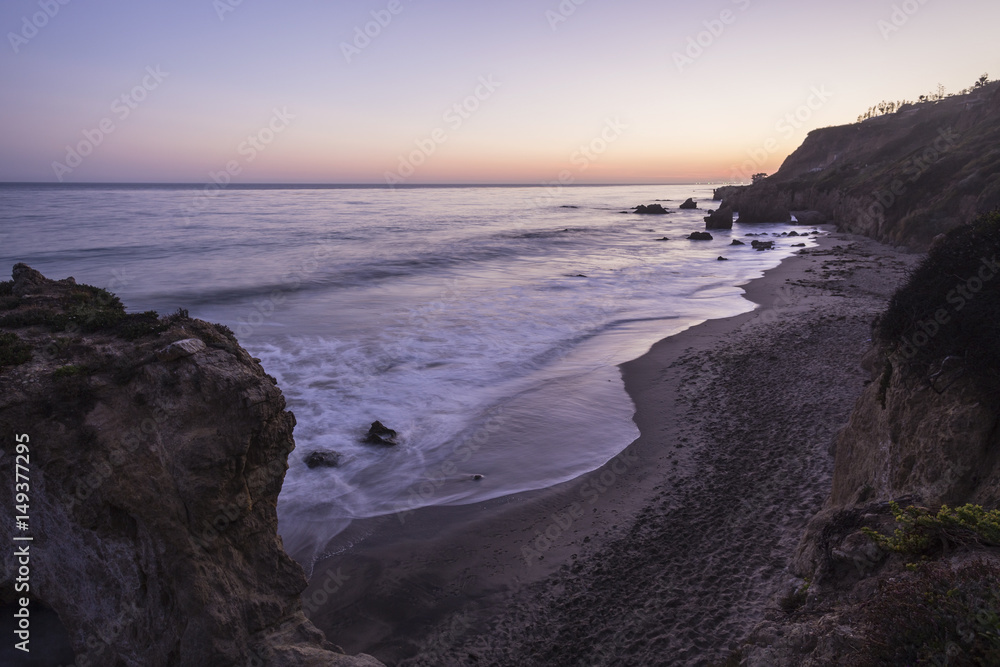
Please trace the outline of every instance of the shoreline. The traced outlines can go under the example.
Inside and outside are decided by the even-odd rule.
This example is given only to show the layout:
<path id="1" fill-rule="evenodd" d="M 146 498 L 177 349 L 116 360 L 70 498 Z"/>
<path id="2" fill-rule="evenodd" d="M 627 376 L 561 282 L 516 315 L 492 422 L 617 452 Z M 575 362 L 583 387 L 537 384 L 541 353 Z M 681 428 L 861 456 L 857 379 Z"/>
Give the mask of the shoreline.
<path id="1" fill-rule="evenodd" d="M 743 286 L 746 298 L 759 306 L 751 312 L 706 322 L 655 343 L 646 354 L 620 366 L 626 388 L 633 401 L 640 437 L 601 468 L 558 486 L 471 505 L 421 508 L 401 521 L 395 516 L 357 521 L 333 542 L 357 546 L 317 563 L 302 602 L 310 618 L 349 653 L 369 652 L 390 665 L 409 658 L 411 664 L 462 664 L 449 656 L 456 646 L 475 646 L 485 665 L 497 650 L 488 638 L 497 631 L 494 620 L 516 607 L 528 613 L 554 598 L 549 587 L 606 559 L 605 547 L 627 541 L 672 513 L 683 511 L 682 496 L 705 481 L 705 454 L 713 446 L 691 428 L 707 425 L 689 410 L 684 420 L 676 419 L 686 407 L 702 404 L 711 385 L 710 353 L 726 347 L 732 336 L 819 316 L 819 302 L 839 299 L 807 285 L 836 252 L 835 246 L 857 245 L 882 254 L 899 255 L 871 240 L 832 232 L 812 247 L 791 257 Z M 807 501 L 778 541 L 788 552 L 828 491 L 832 457 L 808 467 Z M 841 405 L 818 430 L 833 431 L 846 416 Z M 860 381 L 848 393 L 860 395 L 862 373 L 855 362 L 850 372 Z M 812 442 L 812 458 L 829 442 Z M 858 362 L 866 347 L 860 343 L 852 352 Z M 651 619 L 637 616 L 629 621 L 640 626 Z M 889 270 L 880 265 L 873 268 L 877 275 Z"/>

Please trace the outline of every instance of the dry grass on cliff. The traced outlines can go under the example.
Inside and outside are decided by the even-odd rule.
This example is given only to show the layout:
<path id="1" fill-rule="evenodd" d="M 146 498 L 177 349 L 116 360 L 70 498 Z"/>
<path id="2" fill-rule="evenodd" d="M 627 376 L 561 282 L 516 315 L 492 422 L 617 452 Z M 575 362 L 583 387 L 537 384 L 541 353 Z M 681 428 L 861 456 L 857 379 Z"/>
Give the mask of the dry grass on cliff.
<path id="1" fill-rule="evenodd" d="M 1000 567 L 988 560 L 974 560 L 957 567 L 939 562 L 923 564 L 904 574 L 880 582 L 877 593 L 861 612 L 865 641 L 855 664 L 866 667 L 872 665 L 1000 665 Z"/>

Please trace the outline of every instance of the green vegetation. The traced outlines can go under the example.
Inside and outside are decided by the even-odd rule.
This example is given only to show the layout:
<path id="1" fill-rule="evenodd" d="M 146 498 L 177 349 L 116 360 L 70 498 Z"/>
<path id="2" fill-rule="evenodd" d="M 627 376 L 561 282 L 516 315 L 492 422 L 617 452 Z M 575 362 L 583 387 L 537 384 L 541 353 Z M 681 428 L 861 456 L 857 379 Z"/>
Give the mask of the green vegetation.
<path id="1" fill-rule="evenodd" d="M 25 343 L 15 334 L 8 332 L 0 332 L 0 369 L 10 366 L 16 366 L 31 360 L 31 347 Z"/>
<path id="2" fill-rule="evenodd" d="M 142 337 L 159 333 L 169 328 L 169 323 L 160 320 L 156 311 L 144 311 L 146 312 L 125 315 L 117 324 L 115 328 L 115 334 L 127 340 L 135 340 Z"/>
<path id="3" fill-rule="evenodd" d="M 891 350 L 899 353 L 896 369 L 930 377 L 933 366 L 949 357 L 989 396 L 1000 395 L 1000 268 L 1000 208 L 949 232 L 942 241 L 936 244 L 902 287 L 892 297 L 888 307 L 875 324 L 875 338 Z"/>
<path id="4" fill-rule="evenodd" d="M 954 96 L 946 94 L 944 85 L 938 84 L 936 91 L 920 96 L 917 101 L 903 99 L 896 101 L 890 101 L 884 100 L 871 107 L 857 118 L 859 123 L 874 117 L 896 113 L 905 107 L 917 103 L 935 102 Z M 988 74 L 984 73 L 971 87 L 962 90 L 954 95 L 960 96 L 971 93 L 991 83 Z"/>
<path id="5" fill-rule="evenodd" d="M 63 303 L 57 306 L 47 307 L 40 306 L 21 308 L 0 317 L 0 326 L 15 328 L 40 325 L 50 327 L 58 331 L 74 329 L 86 332 L 99 331 L 113 326 L 125 317 L 125 310 L 118 297 L 102 289 L 86 285 L 78 285 L 71 290 Z"/>
<path id="6" fill-rule="evenodd" d="M 0 310 L 8 310 L 0 318 L 0 327 L 16 328 L 34 326 L 45 326 L 55 331 L 88 332 L 108 331 L 129 341 L 161 332 L 169 326 L 169 322 L 161 321 L 155 310 L 138 313 L 127 313 L 119 298 L 106 290 L 88 285 L 76 285 L 56 303 L 49 302 L 41 306 L 18 307 L 20 300 L 13 296 L 4 296 L 0 287 Z M 180 311 L 172 318 L 187 317 L 186 312 Z M 15 301 L 4 309 L 6 299 Z"/>
<path id="7" fill-rule="evenodd" d="M 890 507 L 896 522 L 900 525 L 891 536 L 885 536 L 866 526 L 862 531 L 884 549 L 898 553 L 918 555 L 926 554 L 939 545 L 946 550 L 951 546 L 975 544 L 1000 546 L 1000 510 L 985 510 L 982 506 L 968 504 L 954 509 L 944 506 L 937 512 L 912 506 L 902 510 L 898 504 L 893 502 Z"/>
<path id="8" fill-rule="evenodd" d="M 942 563 L 922 564 L 914 571 L 881 582 L 874 598 L 865 607 L 862 620 L 865 638 L 856 665 L 1000 665 L 1000 572 L 994 563 L 975 561 L 954 570 Z"/>
<path id="9" fill-rule="evenodd" d="M 71 377 L 79 375 L 86 374 L 87 370 L 86 367 L 78 365 L 66 365 L 58 368 L 54 371 L 53 376 L 56 378 L 60 378 Z"/>

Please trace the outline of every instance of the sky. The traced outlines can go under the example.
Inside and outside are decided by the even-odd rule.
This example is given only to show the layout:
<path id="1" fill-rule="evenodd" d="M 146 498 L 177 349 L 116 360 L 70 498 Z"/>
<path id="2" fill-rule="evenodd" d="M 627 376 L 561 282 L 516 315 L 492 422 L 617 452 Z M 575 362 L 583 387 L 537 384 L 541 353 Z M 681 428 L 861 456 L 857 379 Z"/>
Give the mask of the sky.
<path id="1" fill-rule="evenodd" d="M 969 86 L 985 71 L 1000 78 L 1000 55 L 993 41 L 1000 3 L 981 0 L 715 0 L 708 2 L 613 0 L 323 0 L 129 0 L 7 0 L 0 9 L 0 115 L 0 182 L 352 183 L 651 183 L 739 182 L 758 172 L 773 173 L 813 128 L 849 123 L 880 99 L 915 98 L 943 84 L 950 93 Z"/>

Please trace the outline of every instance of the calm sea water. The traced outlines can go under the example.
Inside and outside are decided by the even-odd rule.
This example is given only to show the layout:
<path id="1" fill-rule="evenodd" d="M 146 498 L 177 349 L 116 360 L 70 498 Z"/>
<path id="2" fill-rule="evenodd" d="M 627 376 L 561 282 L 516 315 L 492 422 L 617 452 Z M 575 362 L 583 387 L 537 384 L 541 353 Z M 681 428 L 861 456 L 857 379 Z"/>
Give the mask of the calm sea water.
<path id="1" fill-rule="evenodd" d="M 296 443 L 279 503 L 280 529 L 288 549 L 307 562 L 355 518 L 377 516 L 426 505 L 471 503 L 562 482 L 596 468 L 624 449 L 638 435 L 617 365 L 644 353 L 653 342 L 703 321 L 751 310 L 739 287 L 794 252 L 786 241 L 773 253 L 728 245 L 752 229 L 716 232 L 714 242 L 687 242 L 686 234 L 704 228 L 703 211 L 676 211 L 678 204 L 691 195 L 710 208 L 711 188 L 698 186 L 531 188 L 228 188 L 210 196 L 198 187 L 78 186 L 52 187 L 0 185 L 0 268 L 24 261 L 53 279 L 72 275 L 79 281 L 113 289 L 132 310 L 187 308 L 193 316 L 228 325 L 279 382 L 297 419 Z M 376 419 L 399 431 L 401 444 L 392 449 L 360 443 L 368 425 Z M 308 470 L 302 460 L 309 452 L 329 449 L 343 454 L 341 467 Z M 621 211 L 658 199 L 675 212 L 668 216 L 624 215 Z M 767 231 L 807 230 L 794 224 L 768 226 Z"/>

